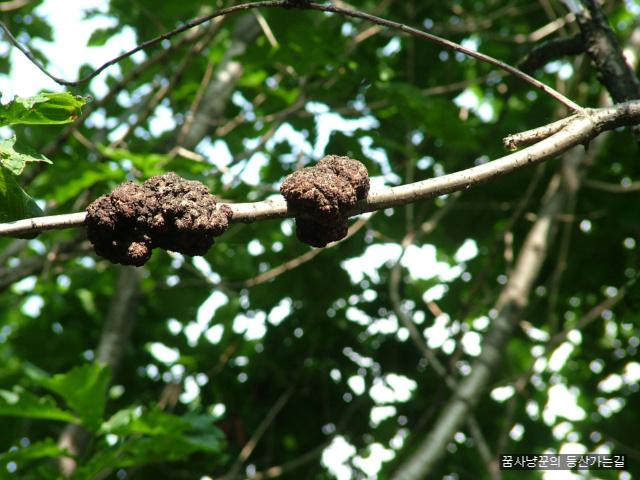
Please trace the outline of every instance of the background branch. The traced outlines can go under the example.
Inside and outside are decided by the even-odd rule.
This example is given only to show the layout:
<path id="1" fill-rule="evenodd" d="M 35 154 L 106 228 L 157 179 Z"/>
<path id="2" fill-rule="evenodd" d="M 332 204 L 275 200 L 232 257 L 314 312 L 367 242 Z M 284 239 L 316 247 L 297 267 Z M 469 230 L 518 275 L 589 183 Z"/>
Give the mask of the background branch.
<path id="1" fill-rule="evenodd" d="M 426 477 L 433 469 L 435 465 L 446 453 L 446 446 L 455 433 L 467 419 L 487 386 L 492 374 L 502 360 L 505 347 L 528 302 L 529 294 L 534 281 L 538 275 L 548 251 L 554 230 L 554 217 L 561 212 L 564 202 L 564 192 L 557 183 L 553 183 L 547 193 L 548 201 L 542 207 L 537 220 L 527 236 L 513 272 L 495 305 L 495 314 L 490 327 L 483 340 L 480 354 L 471 366 L 471 373 L 460 381 L 459 386 L 445 407 L 429 433 L 412 456 L 405 461 L 392 476 L 391 480 L 418 480 Z"/>
<path id="2" fill-rule="evenodd" d="M 143 269 L 131 267 L 120 267 L 120 273 L 111 302 L 109 310 L 104 319 L 104 323 L 99 343 L 96 348 L 94 362 L 109 365 L 112 373 L 112 383 L 116 379 L 130 341 L 137 314 L 137 310 Z M 83 455 L 91 435 L 81 426 L 70 422 L 64 429 L 58 440 L 58 445 L 62 448 L 66 448 L 75 455 Z M 60 470 L 65 478 L 70 477 L 76 468 L 76 461 L 70 457 L 61 457 L 60 462 Z"/>

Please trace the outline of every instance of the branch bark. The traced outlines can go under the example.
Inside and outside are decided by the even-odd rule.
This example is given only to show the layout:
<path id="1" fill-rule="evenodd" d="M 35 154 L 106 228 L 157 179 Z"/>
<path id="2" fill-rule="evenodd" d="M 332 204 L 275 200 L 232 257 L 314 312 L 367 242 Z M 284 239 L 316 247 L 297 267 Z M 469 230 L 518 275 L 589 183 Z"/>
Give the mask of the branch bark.
<path id="1" fill-rule="evenodd" d="M 577 13 L 576 17 L 581 30 L 586 51 L 593 61 L 598 73 L 598 78 L 609 92 L 614 102 L 618 103 L 640 98 L 640 83 L 624 56 L 620 45 L 603 11 L 595 0 L 581 0 L 588 10 L 583 10 Z"/>
<path id="2" fill-rule="evenodd" d="M 618 103 L 640 98 L 640 83 L 632 67 L 626 60 L 621 47 L 605 15 L 597 1 L 593 0 L 583 0 L 582 4 L 588 7 L 579 9 L 575 12 L 581 31 L 586 52 L 591 58 L 598 72 L 598 79 L 605 87 L 611 96 L 614 103 Z M 640 126 L 636 125 L 631 129 L 635 140 L 640 146 Z"/>
<path id="3" fill-rule="evenodd" d="M 584 53 L 584 46 L 581 36 L 577 35 L 570 37 L 553 39 L 536 46 L 518 63 L 518 68 L 527 73 L 532 73 L 537 69 L 542 67 L 552 61 L 565 56 L 575 56 Z"/>

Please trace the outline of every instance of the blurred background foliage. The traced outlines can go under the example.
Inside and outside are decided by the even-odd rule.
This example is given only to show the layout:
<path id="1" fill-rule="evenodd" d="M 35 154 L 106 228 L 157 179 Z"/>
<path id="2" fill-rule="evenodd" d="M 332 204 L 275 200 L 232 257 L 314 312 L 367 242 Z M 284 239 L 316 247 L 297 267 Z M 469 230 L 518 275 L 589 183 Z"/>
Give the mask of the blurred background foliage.
<path id="1" fill-rule="evenodd" d="M 559 159 L 465 192 L 353 219 L 348 239 L 318 251 L 298 242 L 291 219 L 232 226 L 204 257 L 195 259 L 157 250 L 144 269 L 124 269 L 94 255 L 82 229 L 43 233 L 37 240 L 0 239 L 0 414 L 0 478 L 58 478 L 59 441 L 73 422 L 84 425 L 92 441 L 73 436 L 81 448 L 73 478 L 197 479 L 202 478 L 386 478 L 413 453 L 430 429 L 451 392 L 415 343 L 426 342 L 452 379 L 464 377 L 492 318 L 492 309 L 505 284 L 551 179 L 562 169 Z M 19 141 L 52 159 L 53 165 L 30 165 L 21 178 L 23 188 L 51 214 L 75 213 L 122 182 L 171 171 L 203 182 L 225 202 L 245 202 L 276 198 L 283 177 L 330 154 L 347 155 L 366 163 L 374 188 L 404 184 L 458 171 L 505 155 L 502 138 L 567 116 L 566 108 L 526 84 L 486 64 L 407 35 L 352 18 L 295 9 L 268 8 L 227 16 L 155 45 L 109 69 L 87 85 L 67 89 L 75 95 L 92 96 L 81 119 L 68 126 L 14 126 Z M 626 128 L 602 136 L 589 150 L 583 185 L 570 209 L 556 219 L 558 232 L 500 368 L 476 405 L 474 433 L 465 425 L 447 446 L 448 452 L 428 478 L 544 478 L 540 472 L 495 472 L 497 454 L 609 450 L 628 454 L 630 473 L 596 472 L 598 478 L 636 478 L 640 463 L 637 431 L 639 404 L 637 245 L 640 229 L 637 212 L 638 150 Z M 579 33 L 576 23 L 559 0 L 356 1 L 336 3 L 425 30 L 515 65 L 538 43 Z M 95 30 L 86 49 L 96 48 L 129 27 L 140 44 L 196 18 L 239 2 L 113 0 L 85 13 L 87 18 L 109 17 L 112 27 Z M 602 106 L 607 96 L 588 57 L 583 54 L 554 60 L 530 73 L 583 106 Z M 42 1 L 34 0 L 0 17 L 22 42 L 52 41 L 53 26 L 39 13 Z M 612 0 L 602 6 L 622 47 L 637 51 L 639 3 Z M 109 334 L 122 348 L 112 371 L 92 364 Z M 9 73 L 16 54 L 3 37 L 0 73 Z M 587 323 L 584 316 L 607 300 L 615 300 Z M 568 329 L 571 335 L 543 350 L 556 333 Z M 55 62 L 33 47 L 32 52 L 46 67 Z M 119 315 L 126 323 L 110 331 L 109 322 Z M 418 329 L 416 338 L 402 322 L 403 315 Z M 493 463 L 482 457 L 483 447 L 492 453 Z M 561 478 L 596 478 L 578 474 Z"/>

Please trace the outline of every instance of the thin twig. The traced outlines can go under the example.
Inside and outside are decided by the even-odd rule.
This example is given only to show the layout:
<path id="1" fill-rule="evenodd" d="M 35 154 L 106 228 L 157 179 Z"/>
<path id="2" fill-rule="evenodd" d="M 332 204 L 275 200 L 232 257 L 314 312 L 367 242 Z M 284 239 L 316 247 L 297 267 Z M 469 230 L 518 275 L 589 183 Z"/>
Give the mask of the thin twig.
<path id="1" fill-rule="evenodd" d="M 268 478 L 277 478 L 299 467 L 312 461 L 321 456 L 324 451 L 331 443 L 332 439 L 330 439 L 319 445 L 311 450 L 284 464 L 270 467 L 263 472 L 256 472 L 251 478 L 254 480 L 260 480 Z M 246 478 L 244 475 L 242 479 Z"/>
<path id="2" fill-rule="evenodd" d="M 184 124 L 182 127 L 176 143 L 179 145 L 183 144 L 190 128 L 195 120 L 195 114 L 199 107 L 207 87 L 211 80 L 215 64 L 211 59 L 207 65 L 203 77 L 190 108 L 189 111 L 192 115 L 186 115 Z"/>
<path id="3" fill-rule="evenodd" d="M 68 81 L 57 77 L 48 72 L 44 66 L 33 56 L 30 51 L 21 45 L 11 33 L 5 23 L 0 20 L 0 25 L 11 42 L 18 49 L 47 76 L 57 83 L 61 85 L 73 87 L 82 85 L 94 78 L 107 68 L 136 53 L 165 40 L 185 32 L 193 28 L 209 21 L 217 17 L 254 8 L 265 8 L 278 6 L 280 2 L 266 1 L 240 5 L 217 11 L 212 14 L 193 20 L 178 28 L 139 45 L 133 49 L 107 62 L 85 77 L 76 81 Z"/>
<path id="4" fill-rule="evenodd" d="M 46 75 L 60 85 L 71 86 L 79 86 L 91 80 L 107 68 L 140 51 L 220 16 L 256 8 L 284 7 L 289 8 L 293 7 L 333 13 L 369 21 L 379 25 L 398 30 L 486 62 L 508 72 L 526 82 L 565 105 L 573 112 L 583 111 L 582 107 L 564 96 L 552 88 L 544 84 L 514 67 L 487 55 L 474 51 L 456 43 L 405 25 L 362 12 L 343 8 L 332 5 L 288 1 L 267 1 L 244 4 L 220 10 L 209 15 L 194 20 L 174 30 L 146 42 L 104 64 L 89 75 L 75 82 L 67 81 L 51 74 L 45 68 L 33 55 L 30 51 L 21 45 L 11 33 L 5 23 L 0 21 L 0 25 L 11 42 L 17 48 Z"/>
<path id="5" fill-rule="evenodd" d="M 600 318 L 604 311 L 611 309 L 623 299 L 626 295 L 636 284 L 638 277 L 634 277 L 620 287 L 615 295 L 607 298 L 597 305 L 592 308 L 583 316 L 577 321 L 560 332 L 552 336 L 543 346 L 543 352 L 535 358 L 533 358 L 528 369 L 520 374 L 515 380 L 510 380 L 506 383 L 510 385 L 514 385 L 517 391 L 522 391 L 526 383 L 534 372 L 534 366 L 538 359 L 546 356 L 548 359 L 558 346 L 560 346 L 566 340 L 572 331 L 582 331 L 592 323 Z M 532 327 L 528 322 L 521 321 L 520 326 L 525 333 Z"/>
<path id="6" fill-rule="evenodd" d="M 585 180 L 583 184 L 584 187 L 593 189 L 613 193 L 624 193 L 635 192 L 640 190 L 640 182 L 632 182 L 620 184 L 614 184 L 601 181 L 597 180 Z"/>
<path id="7" fill-rule="evenodd" d="M 81 127 L 93 112 L 104 106 L 130 83 L 130 82 L 139 77 L 153 66 L 165 60 L 168 56 L 177 51 L 187 43 L 200 41 L 207 33 L 207 29 L 196 29 L 173 43 L 166 49 L 158 52 L 142 63 L 134 67 L 109 90 L 105 96 L 89 104 L 84 107 L 82 116 L 74 122 L 68 125 L 56 139 L 52 142 L 45 146 L 42 152 L 45 156 L 54 156 L 55 152 L 67 141 L 70 135 Z"/>
<path id="8" fill-rule="evenodd" d="M 491 479 L 494 480 L 501 480 L 502 478 L 501 471 L 498 464 L 497 458 L 491 450 L 479 424 L 475 416 L 470 416 L 467 422 L 471 435 L 474 440 L 481 458 L 484 462 Z"/>
<path id="9" fill-rule="evenodd" d="M 243 282 L 227 284 L 229 288 L 249 288 L 268 281 L 285 272 L 293 269 L 309 261 L 327 249 L 313 249 L 300 256 L 286 262 L 253 278 Z M 327 248 L 331 247 L 346 240 L 358 231 L 368 222 L 369 218 L 360 218 L 357 222 L 350 226 L 346 237 L 340 241 L 329 244 Z"/>
<path id="10" fill-rule="evenodd" d="M 0 6 L 0 12 L 5 12 L 18 9 L 28 4 L 31 0 L 15 0 L 13 1 L 7 2 L 3 2 Z"/>
<path id="11" fill-rule="evenodd" d="M 286 404 L 295 390 L 297 378 L 280 396 L 257 427 L 254 433 L 250 439 L 245 445 L 238 456 L 236 460 L 222 480 L 227 479 L 233 479 L 239 471 L 243 464 L 247 460 L 266 431 L 268 427 L 272 424 L 278 414 Z"/>
<path id="12" fill-rule="evenodd" d="M 571 117 L 567 117 L 550 124 L 530 130 L 507 136 L 503 139 L 503 143 L 509 151 L 516 151 L 518 147 L 530 145 L 538 142 L 543 139 L 548 137 L 562 130 L 567 124 L 570 121 Z"/>
<path id="13" fill-rule="evenodd" d="M 422 356 L 426 358 L 437 375 L 443 379 L 448 388 L 454 391 L 456 386 L 456 380 L 447 370 L 437 357 L 433 351 L 427 344 L 423 336 L 419 331 L 412 318 L 403 310 L 402 301 L 400 294 L 401 270 L 401 262 L 406 253 L 409 246 L 416 243 L 421 236 L 430 233 L 444 216 L 451 211 L 452 207 L 458 198 L 457 196 L 451 196 L 445 206 L 439 209 L 433 214 L 429 220 L 423 223 L 420 229 L 416 230 L 411 230 L 406 234 L 401 243 L 402 249 L 400 254 L 392 267 L 389 283 L 389 295 L 394 311 L 400 322 L 409 332 L 412 342 Z"/>
<path id="14" fill-rule="evenodd" d="M 189 50 L 184 56 L 178 66 L 172 71 L 172 75 L 167 84 L 163 86 L 154 94 L 149 97 L 149 101 L 136 116 L 136 120 L 131 124 L 126 132 L 118 139 L 112 142 L 109 146 L 111 148 L 116 148 L 124 145 L 126 141 L 134 132 L 139 126 L 143 125 L 165 98 L 172 92 L 176 85 L 181 79 L 185 71 L 196 56 L 200 54 L 205 47 L 209 44 L 218 32 L 218 28 L 209 28 L 204 36 L 194 45 Z"/>
<path id="15" fill-rule="evenodd" d="M 505 63 L 487 55 L 471 50 L 453 42 L 399 23 L 380 18 L 369 14 L 353 10 L 345 9 L 331 5 L 309 4 L 306 8 L 321 11 L 335 13 L 365 20 L 404 32 L 478 59 L 502 69 L 523 80 L 557 100 L 568 107 L 571 111 L 576 112 L 583 111 L 582 107 L 564 96 L 552 88 L 542 83 L 521 71 Z"/>

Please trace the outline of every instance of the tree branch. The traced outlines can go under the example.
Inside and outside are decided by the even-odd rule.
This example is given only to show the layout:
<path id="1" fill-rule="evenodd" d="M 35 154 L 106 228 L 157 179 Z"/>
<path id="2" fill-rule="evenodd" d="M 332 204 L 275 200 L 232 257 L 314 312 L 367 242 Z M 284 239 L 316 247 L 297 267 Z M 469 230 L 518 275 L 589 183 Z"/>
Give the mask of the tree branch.
<path id="1" fill-rule="evenodd" d="M 229 44 L 222 59 L 218 63 L 212 74 L 212 79 L 201 91 L 202 98 L 197 109 L 191 109 L 193 115 L 191 123 L 185 125 L 181 132 L 177 136 L 177 143 L 190 150 L 194 150 L 196 146 L 210 131 L 216 120 L 221 119 L 226 106 L 244 72 L 244 66 L 238 59 L 259 35 L 261 30 L 259 24 L 254 15 L 246 15 L 237 21 Z"/>
<path id="2" fill-rule="evenodd" d="M 588 11 L 584 9 L 575 13 L 581 30 L 586 52 L 592 59 L 598 72 L 598 78 L 610 94 L 613 101 L 617 103 L 640 98 L 640 82 L 625 58 L 622 49 L 599 4 L 594 0 L 583 0 L 582 3 L 587 7 Z"/>
<path id="3" fill-rule="evenodd" d="M 273 422 L 278 414 L 287 403 L 294 392 L 297 378 L 280 396 L 265 416 L 257 427 L 251 438 L 242 449 L 238 457 L 229 470 L 227 474 L 223 476 L 221 480 L 228 480 L 232 479 L 237 475 L 244 463 L 249 457 L 268 428 Z"/>
<path id="4" fill-rule="evenodd" d="M 136 316 L 143 270 L 130 267 L 121 267 L 115 293 L 112 298 L 108 314 L 106 316 L 100 340 L 95 352 L 95 362 L 109 365 L 111 369 L 113 382 L 122 363 L 131 335 Z M 81 426 L 69 422 L 58 439 L 58 445 L 62 448 L 66 448 L 74 454 L 83 454 L 91 435 Z M 61 457 L 59 466 L 62 474 L 66 478 L 70 477 L 76 468 L 76 461 L 70 457 Z"/>
<path id="5" fill-rule="evenodd" d="M 586 145 L 601 132 L 627 125 L 634 125 L 640 123 L 640 101 L 632 101 L 621 104 L 597 109 L 587 109 L 582 113 L 572 116 L 561 130 L 529 147 L 491 162 L 447 175 L 401 186 L 388 188 L 370 192 L 368 198 L 361 200 L 350 210 L 345 213 L 348 217 L 387 208 L 397 207 L 478 186 L 546 161 L 578 145 Z M 230 223 L 250 223 L 272 219 L 293 218 L 298 213 L 283 200 L 267 200 L 261 202 L 228 204 L 233 213 Z M 51 230 L 82 226 L 86 218 L 86 212 L 35 218 L 0 224 L 0 237 Z"/>
<path id="6" fill-rule="evenodd" d="M 592 189 L 599 190 L 612 193 L 624 193 L 635 192 L 640 190 L 640 182 L 633 182 L 617 184 L 613 184 L 597 180 L 584 180 L 584 187 Z"/>
<path id="7" fill-rule="evenodd" d="M 528 73 L 532 73 L 537 69 L 556 59 L 566 56 L 575 56 L 584 53 L 585 49 L 581 35 L 576 35 L 571 37 L 558 38 L 547 41 L 535 46 L 531 50 L 518 64 L 518 68 L 524 72 Z"/>
<path id="8" fill-rule="evenodd" d="M 226 284 L 226 286 L 234 289 L 249 288 L 268 281 L 285 272 L 296 268 L 304 263 L 309 261 L 327 249 L 312 249 L 303 254 L 265 272 L 260 274 L 253 278 L 242 282 Z M 327 248 L 331 248 L 332 246 L 345 241 L 357 232 L 368 222 L 368 218 L 362 218 L 349 227 L 346 237 L 338 241 L 327 246 Z"/>
<path id="9" fill-rule="evenodd" d="M 600 6 L 595 0 L 583 0 L 580 5 L 584 4 L 586 8 L 581 8 L 574 12 L 580 27 L 586 52 L 592 60 L 598 73 L 598 79 L 608 91 L 614 103 L 619 103 L 640 98 L 640 83 L 633 69 L 627 61 L 621 47 Z M 640 147 L 640 126 L 634 126 L 632 132 L 636 142 Z M 565 1 L 570 9 L 572 4 Z"/>

